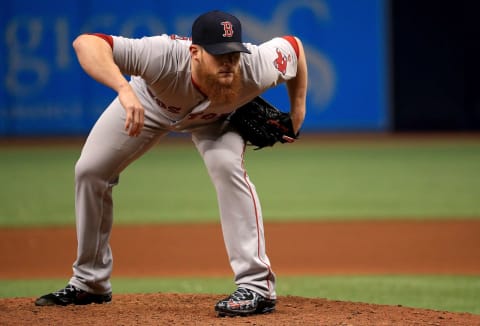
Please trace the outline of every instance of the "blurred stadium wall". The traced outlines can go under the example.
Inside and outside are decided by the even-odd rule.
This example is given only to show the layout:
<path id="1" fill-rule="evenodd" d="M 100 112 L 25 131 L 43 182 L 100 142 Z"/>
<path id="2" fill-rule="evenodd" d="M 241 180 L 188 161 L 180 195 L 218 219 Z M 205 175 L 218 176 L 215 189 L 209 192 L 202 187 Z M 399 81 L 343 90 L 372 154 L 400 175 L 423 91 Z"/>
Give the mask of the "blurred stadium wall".
<path id="1" fill-rule="evenodd" d="M 215 8 L 231 12 L 243 21 L 245 42 L 259 43 L 275 36 L 294 34 L 303 40 L 309 62 L 309 81 L 308 112 L 303 132 L 377 132 L 401 130 L 479 130 L 480 116 L 477 92 L 464 74 L 464 66 L 461 27 L 462 18 L 460 6 L 436 1 L 394 0 L 329 0 L 201 1 L 184 1 L 179 8 L 178 2 L 138 0 L 134 3 L 122 0 L 112 1 L 75 0 L 62 2 L 51 0 L 36 2 L 25 0 L 6 0 L 0 14 L 0 137 L 17 136 L 69 136 L 86 134 L 102 111 L 115 95 L 112 91 L 90 79 L 81 69 L 75 58 L 71 44 L 76 36 L 85 32 L 97 32 L 134 37 L 167 33 L 190 36 L 191 22 L 201 13 Z M 286 92 L 283 86 L 264 95 L 281 108 L 288 109 Z M 477 73 L 471 72 L 471 82 Z"/>

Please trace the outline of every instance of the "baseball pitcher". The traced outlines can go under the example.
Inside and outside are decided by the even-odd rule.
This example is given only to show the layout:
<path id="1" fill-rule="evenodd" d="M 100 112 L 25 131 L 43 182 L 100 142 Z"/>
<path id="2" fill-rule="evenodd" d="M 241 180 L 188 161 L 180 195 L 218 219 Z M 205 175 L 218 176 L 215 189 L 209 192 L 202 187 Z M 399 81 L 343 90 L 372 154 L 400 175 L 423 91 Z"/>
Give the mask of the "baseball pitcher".
<path id="1" fill-rule="evenodd" d="M 301 41 L 293 36 L 276 37 L 259 45 L 242 43 L 241 23 L 235 16 L 221 11 L 212 11 L 201 15 L 193 22 L 191 38 L 163 35 L 135 39 L 101 34 L 82 34 L 72 42 L 79 62 L 84 71 L 95 80 L 113 89 L 118 95 L 99 118 L 88 136 L 75 167 L 75 201 L 78 248 L 72 276 L 65 288 L 39 297 L 34 304 L 38 306 L 99 303 L 111 302 L 112 297 L 111 278 L 112 268 L 112 255 L 109 243 L 113 220 L 112 188 L 116 185 L 123 170 L 159 142 L 161 138 L 171 132 L 189 132 L 203 160 L 216 190 L 224 241 L 237 288 L 230 296 L 217 302 L 214 308 L 219 316 L 235 316 L 267 313 L 274 311 L 276 302 L 275 277 L 266 250 L 261 208 L 255 187 L 249 178 L 244 166 L 244 155 L 248 139 L 245 132 L 231 119 L 236 109 L 254 104 L 254 112 L 261 112 L 266 105 L 259 97 L 266 90 L 285 82 L 290 100 L 290 113 L 280 120 L 271 115 L 261 124 L 279 128 L 274 141 L 259 146 L 271 146 L 275 141 L 294 142 L 304 120 L 306 108 L 307 68 L 305 55 Z"/>

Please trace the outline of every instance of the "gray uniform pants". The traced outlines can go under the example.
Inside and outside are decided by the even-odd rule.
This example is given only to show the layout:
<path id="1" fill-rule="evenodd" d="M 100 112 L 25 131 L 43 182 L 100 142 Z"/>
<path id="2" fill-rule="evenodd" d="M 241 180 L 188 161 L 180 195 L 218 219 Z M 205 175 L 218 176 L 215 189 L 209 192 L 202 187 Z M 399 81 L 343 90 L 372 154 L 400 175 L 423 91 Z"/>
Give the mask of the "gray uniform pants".
<path id="1" fill-rule="evenodd" d="M 77 238 L 78 242 L 77 258 L 73 265 L 73 276 L 69 283 L 88 292 L 100 294 L 111 292 L 112 254 L 109 242 L 113 220 L 112 187 L 118 183 L 120 173 L 131 163 L 155 145 L 168 131 L 162 128 L 158 123 L 161 119 L 153 109 L 146 107 L 144 129 L 139 137 L 130 137 L 124 130 L 125 112 L 116 98 L 98 120 L 88 137 L 75 167 L 75 199 Z M 258 292 L 268 298 L 275 298 L 275 277 L 270 267 L 270 263 L 265 251 L 265 242 L 261 209 L 254 185 L 250 181 L 243 167 L 244 142 L 236 132 L 221 132 L 218 123 L 192 132 L 192 139 L 204 161 L 217 193 L 223 236 L 236 284 Z"/>

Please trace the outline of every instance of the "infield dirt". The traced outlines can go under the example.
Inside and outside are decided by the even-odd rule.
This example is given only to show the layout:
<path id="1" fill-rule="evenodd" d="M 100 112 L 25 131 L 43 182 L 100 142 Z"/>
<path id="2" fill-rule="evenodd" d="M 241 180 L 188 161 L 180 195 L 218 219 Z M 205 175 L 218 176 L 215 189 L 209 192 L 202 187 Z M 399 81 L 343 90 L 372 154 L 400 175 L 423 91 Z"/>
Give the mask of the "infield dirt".
<path id="1" fill-rule="evenodd" d="M 283 275 L 437 274 L 480 275 L 480 220 L 453 220 L 440 221 L 407 221 L 266 223 L 267 250 L 280 282 Z M 447 312 L 396 306 L 379 305 L 287 296 L 280 294 L 277 311 L 273 314 L 243 318 L 216 318 L 212 305 L 223 295 L 158 293 L 118 295 L 114 294 L 111 304 L 74 307 L 34 307 L 34 298 L 0 299 L 0 325 L 63 325 L 107 324 L 112 325 L 369 325 L 480 325 L 480 315 Z M 201 225 L 114 226 L 111 242 L 115 258 L 114 276 L 210 276 L 231 275 L 218 223 Z M 33 229 L 14 228 L 0 230 L 0 250 L 1 256 L 0 279 L 62 277 L 69 278 L 76 248 L 74 228 L 43 228 Z"/>

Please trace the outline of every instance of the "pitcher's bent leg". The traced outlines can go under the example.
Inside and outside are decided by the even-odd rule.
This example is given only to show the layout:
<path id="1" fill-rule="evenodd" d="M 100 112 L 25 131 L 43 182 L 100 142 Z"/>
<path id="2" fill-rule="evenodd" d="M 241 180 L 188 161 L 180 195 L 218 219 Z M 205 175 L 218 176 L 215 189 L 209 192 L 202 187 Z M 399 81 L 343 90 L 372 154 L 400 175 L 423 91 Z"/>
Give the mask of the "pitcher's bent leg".
<path id="1" fill-rule="evenodd" d="M 237 285 L 257 292 L 268 299 L 276 299 L 275 284 L 275 276 L 271 268 L 269 259 L 266 254 L 262 214 L 260 204 L 255 187 L 250 180 L 244 167 L 243 159 L 245 147 L 243 140 L 237 133 L 228 132 L 218 137 L 206 131 L 193 133 L 193 139 L 203 159 L 216 190 L 220 212 L 223 235 L 231 266 L 235 276 L 235 281 Z"/>

